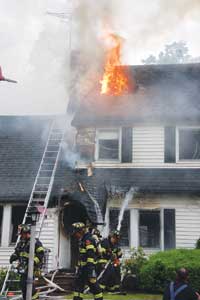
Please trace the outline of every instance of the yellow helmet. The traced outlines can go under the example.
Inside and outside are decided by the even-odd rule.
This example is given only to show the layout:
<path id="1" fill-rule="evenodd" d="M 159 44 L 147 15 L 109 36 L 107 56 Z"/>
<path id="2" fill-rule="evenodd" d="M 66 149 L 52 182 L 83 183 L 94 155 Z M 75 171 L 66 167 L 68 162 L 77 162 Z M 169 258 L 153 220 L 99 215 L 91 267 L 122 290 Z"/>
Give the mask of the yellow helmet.
<path id="1" fill-rule="evenodd" d="M 79 232 L 86 228 L 86 225 L 82 222 L 75 222 L 77 223 L 73 223 L 72 226 L 72 234 L 76 234 L 74 233 Z"/>

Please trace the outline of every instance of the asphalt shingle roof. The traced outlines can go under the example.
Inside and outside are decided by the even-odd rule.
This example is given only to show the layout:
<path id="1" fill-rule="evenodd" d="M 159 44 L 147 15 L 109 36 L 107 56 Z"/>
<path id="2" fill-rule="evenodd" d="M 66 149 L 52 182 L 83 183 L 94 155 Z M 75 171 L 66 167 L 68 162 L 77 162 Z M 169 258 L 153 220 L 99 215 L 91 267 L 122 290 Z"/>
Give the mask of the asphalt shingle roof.
<path id="1" fill-rule="evenodd" d="M 148 123 L 177 124 L 183 122 L 195 123 L 200 122 L 200 64 L 182 64 L 178 65 L 152 65 L 130 66 L 124 66 L 124 69 L 127 74 L 131 86 L 133 81 L 136 88 L 130 89 L 129 93 L 122 96 L 118 96 L 100 95 L 100 87 L 96 87 L 86 98 L 81 100 L 72 123 L 74 127 L 108 125 L 112 126 L 119 125 L 129 125 L 137 123 Z"/>

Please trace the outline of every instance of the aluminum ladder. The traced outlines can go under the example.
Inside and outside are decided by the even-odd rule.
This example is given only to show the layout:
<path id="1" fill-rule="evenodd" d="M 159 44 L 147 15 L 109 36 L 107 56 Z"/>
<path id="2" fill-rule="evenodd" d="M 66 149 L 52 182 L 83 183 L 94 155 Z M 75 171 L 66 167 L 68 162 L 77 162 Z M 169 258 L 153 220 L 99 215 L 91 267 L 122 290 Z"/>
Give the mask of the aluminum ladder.
<path id="1" fill-rule="evenodd" d="M 63 126 L 62 121 L 59 125 L 55 119 L 51 125 L 48 136 L 44 151 L 37 174 L 34 183 L 32 190 L 27 207 L 25 213 L 22 224 L 26 224 L 29 210 L 32 207 L 36 207 L 40 208 L 41 213 L 40 218 L 37 224 L 36 229 L 36 237 L 39 239 L 42 228 L 44 220 L 50 197 L 54 181 L 55 174 L 57 167 L 59 156 L 62 146 L 62 142 L 64 138 L 65 130 L 65 126 Z M 12 265 L 10 265 L 7 272 L 1 291 L 0 296 L 5 292 L 6 286 L 9 281 L 9 277 Z M 15 248 L 20 239 L 19 235 L 15 246 Z"/>

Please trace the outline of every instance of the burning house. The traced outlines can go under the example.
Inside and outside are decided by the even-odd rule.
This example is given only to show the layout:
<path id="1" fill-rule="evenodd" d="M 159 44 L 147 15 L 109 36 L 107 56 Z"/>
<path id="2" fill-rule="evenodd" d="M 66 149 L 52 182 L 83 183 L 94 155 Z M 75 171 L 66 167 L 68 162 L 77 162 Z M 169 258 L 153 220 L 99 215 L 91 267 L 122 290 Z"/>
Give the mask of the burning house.
<path id="1" fill-rule="evenodd" d="M 117 227 L 119 211 L 132 187 L 136 192 L 132 194 L 126 207 L 121 227 L 122 237 L 121 244 L 125 251 L 141 245 L 147 253 L 174 248 L 194 248 L 200 232 L 200 224 L 199 220 L 200 208 L 200 109 L 199 87 L 200 64 L 131 66 L 113 68 L 111 63 L 107 68 L 99 88 L 93 90 L 78 104 L 71 124 L 76 130 L 76 166 L 72 168 L 69 163 L 69 154 L 63 146 L 56 172 L 50 201 L 41 235 L 44 246 L 50 249 L 49 270 L 58 267 L 70 268 L 75 260 L 74 241 L 70 239 L 70 227 L 73 222 L 80 221 L 101 224 L 104 234 Z M 1 116 L 0 121 L 0 157 L 1 161 L 0 180 L 0 266 L 6 265 L 16 239 L 17 225 L 21 223 L 45 147 L 51 122 L 56 117 L 17 117 Z M 63 124 L 67 121 L 64 115 Z"/>

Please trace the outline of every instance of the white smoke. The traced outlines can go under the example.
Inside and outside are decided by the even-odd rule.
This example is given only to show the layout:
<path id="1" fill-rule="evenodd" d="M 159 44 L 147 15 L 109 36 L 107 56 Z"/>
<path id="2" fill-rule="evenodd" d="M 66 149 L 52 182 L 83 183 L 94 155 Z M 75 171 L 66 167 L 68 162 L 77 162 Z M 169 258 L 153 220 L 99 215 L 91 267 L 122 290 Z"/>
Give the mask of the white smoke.
<path id="1" fill-rule="evenodd" d="M 50 114 L 63 113 L 66 111 L 67 101 L 68 68 L 67 63 L 69 52 L 68 38 L 69 24 L 58 17 L 46 14 L 48 11 L 57 12 L 66 12 L 68 0 L 59 0 L 55 1 L 49 0 L 28 0 L 30 1 L 23 0 L 19 1 L 15 0 L 0 0 L 0 61 L 5 78 L 6 77 L 17 80 L 18 84 L 0 83 L 0 92 L 1 114 Z"/>

